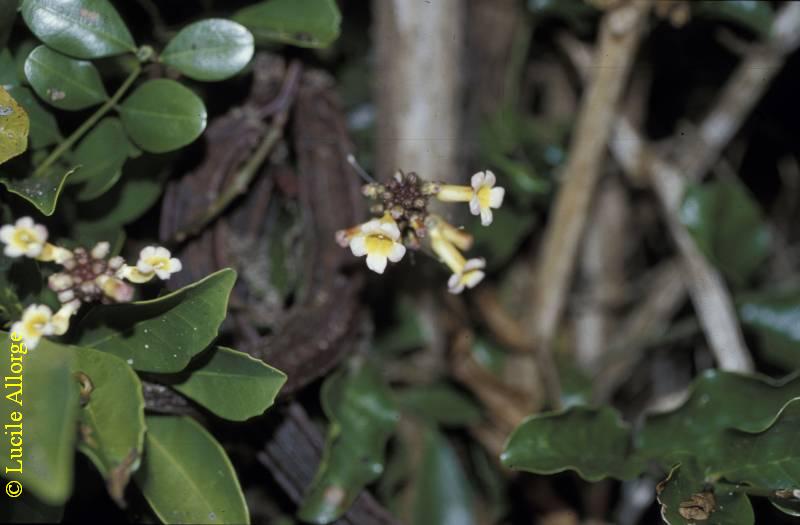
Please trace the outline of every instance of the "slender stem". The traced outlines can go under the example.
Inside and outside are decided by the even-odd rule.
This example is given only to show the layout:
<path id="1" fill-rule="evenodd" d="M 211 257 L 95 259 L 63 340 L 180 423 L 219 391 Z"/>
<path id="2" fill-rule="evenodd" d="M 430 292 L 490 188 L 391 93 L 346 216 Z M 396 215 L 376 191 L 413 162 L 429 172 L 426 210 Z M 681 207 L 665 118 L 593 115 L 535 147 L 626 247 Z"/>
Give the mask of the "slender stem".
<path id="1" fill-rule="evenodd" d="M 197 233 L 213 220 L 237 197 L 245 192 L 251 182 L 258 172 L 258 169 L 283 134 L 283 129 L 286 119 L 286 111 L 277 116 L 271 127 L 255 151 L 242 168 L 234 177 L 233 181 L 227 188 L 210 206 L 205 212 L 183 229 L 175 234 L 173 238 L 175 242 L 181 242 Z"/>
<path id="2" fill-rule="evenodd" d="M 55 162 L 68 150 L 90 129 L 112 108 L 113 108 L 134 82 L 141 72 L 141 67 L 137 64 L 131 73 L 113 95 L 93 114 L 65 140 L 59 144 L 37 168 L 32 176 L 40 176 L 44 175 L 50 166 Z"/>

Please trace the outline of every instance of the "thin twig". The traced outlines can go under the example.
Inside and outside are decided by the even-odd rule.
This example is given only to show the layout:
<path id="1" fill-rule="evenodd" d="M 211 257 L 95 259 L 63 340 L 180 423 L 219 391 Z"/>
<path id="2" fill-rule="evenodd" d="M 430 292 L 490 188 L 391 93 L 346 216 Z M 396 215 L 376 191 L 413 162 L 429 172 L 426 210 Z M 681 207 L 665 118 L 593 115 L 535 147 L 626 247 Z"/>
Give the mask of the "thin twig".
<path id="1" fill-rule="evenodd" d="M 176 233 L 172 239 L 179 243 L 201 231 L 227 208 L 229 204 L 246 191 L 257 174 L 260 167 L 282 136 L 293 97 L 285 94 L 293 85 L 291 90 L 293 94 L 301 73 L 301 68 L 298 63 L 292 63 L 287 70 L 285 85 L 278 97 L 285 102 L 282 108 L 274 117 L 267 132 L 259 145 L 244 165 L 233 178 L 231 183 L 208 208 L 187 226 Z"/>
<path id="2" fill-rule="evenodd" d="M 777 15 L 766 43 L 752 49 L 723 89 L 718 102 L 699 127 L 699 140 L 692 140 L 679 149 L 675 157 L 685 159 L 681 169 L 655 156 L 645 144 L 643 139 L 627 121 L 618 120 L 611 143 L 611 148 L 617 159 L 629 173 L 647 173 L 661 203 L 669 230 L 682 255 L 688 288 L 713 354 L 722 369 L 748 371 L 753 369 L 752 359 L 744 343 L 729 293 L 720 274 L 709 264 L 677 217 L 677 211 L 684 193 L 686 179 L 682 174 L 688 174 L 691 180 L 697 179 L 718 159 L 722 149 L 732 137 L 783 63 L 787 54 L 796 49 L 800 40 L 800 4 L 787 2 Z M 586 78 L 593 73 L 587 66 L 586 55 L 592 56 L 591 52 L 577 54 L 575 41 L 565 43 L 562 39 L 562 44 L 581 75 Z"/>
<path id="3" fill-rule="evenodd" d="M 554 408 L 560 407 L 560 385 L 553 361 L 551 346 L 573 272 L 579 243 L 602 162 L 617 106 L 630 69 L 650 5 L 647 1 L 630 3 L 608 12 L 601 22 L 597 69 L 583 101 L 573 137 L 568 162 L 563 173 L 564 183 L 559 191 L 543 242 L 543 249 L 537 270 L 538 287 L 534 297 L 531 323 L 534 347 L 540 359 L 549 399 Z"/>
<path id="4" fill-rule="evenodd" d="M 686 148 L 681 148 L 686 154 L 680 157 L 680 171 L 691 180 L 696 180 L 709 170 L 719 157 L 723 149 L 727 145 L 763 94 L 774 77 L 782 67 L 788 55 L 800 46 L 800 2 L 786 2 L 776 15 L 768 37 L 763 43 L 752 47 L 724 87 L 715 105 L 703 120 L 696 133 L 689 134 L 686 140 Z"/>
<path id="5" fill-rule="evenodd" d="M 678 169 L 650 152 L 639 133 L 624 119 L 619 119 L 611 145 L 612 152 L 625 170 L 643 169 L 649 174 L 653 188 L 660 202 L 668 229 L 681 254 L 685 279 L 696 311 L 709 343 L 712 352 L 720 368 L 726 370 L 747 372 L 753 370 L 753 362 L 744 342 L 730 295 L 720 274 L 707 260 L 677 215 L 683 195 L 685 182 Z"/>

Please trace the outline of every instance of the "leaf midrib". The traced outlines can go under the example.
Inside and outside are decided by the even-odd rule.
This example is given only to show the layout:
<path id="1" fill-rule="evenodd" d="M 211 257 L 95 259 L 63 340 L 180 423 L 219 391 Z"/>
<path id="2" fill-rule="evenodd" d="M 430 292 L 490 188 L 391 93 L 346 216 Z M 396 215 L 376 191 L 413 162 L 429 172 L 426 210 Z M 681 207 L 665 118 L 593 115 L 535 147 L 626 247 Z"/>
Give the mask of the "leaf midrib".
<path id="1" fill-rule="evenodd" d="M 58 70 L 53 68 L 48 64 L 35 57 L 30 57 L 31 62 L 38 64 L 38 66 L 61 79 L 67 84 L 69 84 L 88 95 L 94 100 L 95 98 L 99 97 L 96 103 L 107 99 L 109 95 L 104 91 L 94 91 L 86 85 L 75 81 L 69 76 L 64 75 Z M 88 72 L 88 75 L 91 76 L 91 68 Z M 78 68 L 83 67 L 79 65 Z"/>

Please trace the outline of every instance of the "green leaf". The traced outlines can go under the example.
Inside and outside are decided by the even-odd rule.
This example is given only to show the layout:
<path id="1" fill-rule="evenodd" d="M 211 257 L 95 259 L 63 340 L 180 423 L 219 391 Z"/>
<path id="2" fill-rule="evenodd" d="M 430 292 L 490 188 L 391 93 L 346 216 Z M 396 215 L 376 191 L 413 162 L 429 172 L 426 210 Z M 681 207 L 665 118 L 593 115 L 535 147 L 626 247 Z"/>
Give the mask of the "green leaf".
<path id="1" fill-rule="evenodd" d="M 770 31 L 774 17 L 774 12 L 769 3 L 758 0 L 727 0 L 723 2 L 702 0 L 691 3 L 694 12 L 698 15 L 727 20 L 749 29 L 759 35 L 766 36 Z"/>
<path id="2" fill-rule="evenodd" d="M 643 470 L 643 463 L 636 457 L 630 454 L 630 426 L 622 421 L 616 410 L 608 407 L 598 409 L 576 406 L 563 411 L 539 414 L 528 417 L 512 434 L 501 456 L 502 463 L 511 469 L 543 474 L 551 474 L 572 469 L 587 481 L 596 481 L 608 477 L 631 479 Z"/>
<path id="3" fill-rule="evenodd" d="M 800 367 L 800 308 L 800 288 L 778 289 L 744 295 L 737 302 L 737 310 L 743 325 L 754 330 L 758 335 L 761 343 L 760 348 L 765 359 L 773 363 L 793 370 Z"/>
<path id="4" fill-rule="evenodd" d="M 313 523 L 330 523 L 345 513 L 364 486 L 378 478 L 384 469 L 384 449 L 397 424 L 399 416 L 389 390 L 383 381 L 378 370 L 364 361 L 353 361 L 348 368 L 340 370 L 325 381 L 320 394 L 323 409 L 330 421 L 326 445 L 319 468 L 298 513 L 301 520 Z"/>
<path id="5" fill-rule="evenodd" d="M 80 330 L 79 344 L 111 353 L 125 360 L 138 371 L 168 373 L 183 370 L 192 358 L 206 348 L 217 336 L 219 327 L 226 316 L 228 299 L 237 274 L 231 269 L 222 269 L 195 283 L 153 300 L 97 307 L 90 311 L 79 326 Z"/>
<path id="6" fill-rule="evenodd" d="M 145 442 L 145 454 L 141 469 L 135 473 L 134 479 L 153 510 L 163 523 L 199 523 L 242 524 L 249 523 L 249 515 L 242 492 L 233 467 L 221 446 L 203 427 L 188 417 L 160 416 L 148 416 L 146 422 L 148 430 Z"/>
<path id="7" fill-rule="evenodd" d="M 201 99 L 190 90 L 177 82 L 166 79 L 157 79 L 146 82 L 138 87 L 120 106 L 120 115 L 127 132 L 135 143 L 144 150 L 153 153 L 161 153 L 177 149 L 190 143 L 199 137 L 205 128 L 207 119 L 206 110 Z"/>
<path id="8" fill-rule="evenodd" d="M 445 438 L 437 431 L 430 429 L 424 435 L 423 456 L 417 481 L 415 485 L 414 512 L 413 524 L 418 525 L 468 525 L 477 523 L 474 513 L 474 499 L 457 455 Z"/>
<path id="9" fill-rule="evenodd" d="M 89 234 L 114 230 L 137 219 L 153 206 L 161 195 L 163 184 L 163 177 L 153 176 L 152 166 L 149 160 L 155 158 L 148 156 L 133 160 L 126 163 L 123 170 L 125 174 L 121 182 L 100 197 L 82 204 L 79 210 L 80 215 L 78 221 L 75 225 L 76 230 Z"/>
<path id="10" fill-rule="evenodd" d="M 244 353 L 223 347 L 216 347 L 207 357 L 203 355 L 198 358 L 199 363 L 181 374 L 182 379 L 175 383 L 170 382 L 170 386 L 208 409 L 213 413 L 225 419 L 243 421 L 261 414 L 274 403 L 275 398 L 286 380 L 286 374 Z"/>
<path id="11" fill-rule="evenodd" d="M 121 359 L 111 354 L 88 348 L 75 348 L 77 358 L 73 369 L 91 386 L 87 402 L 80 410 L 80 433 L 79 450 L 87 455 L 106 480 L 109 492 L 114 500 L 121 504 L 124 502 L 124 491 L 131 474 L 139 467 L 143 447 L 145 430 L 144 402 L 141 383 L 131 368 Z"/>
<path id="12" fill-rule="evenodd" d="M 749 499 L 744 493 L 724 490 L 714 490 L 713 486 L 705 483 L 703 473 L 693 462 L 674 467 L 669 473 L 668 477 L 658 485 L 658 500 L 661 505 L 661 515 L 666 523 L 672 525 L 689 525 L 701 522 L 705 525 L 751 525 L 755 523 L 753 512 Z"/>
<path id="13" fill-rule="evenodd" d="M 81 110 L 101 103 L 106 100 L 108 96 L 97 69 L 91 62 L 69 58 L 44 46 L 40 46 L 31 51 L 26 60 L 24 68 L 26 77 L 39 97 L 53 106 L 65 110 Z"/>
<path id="14" fill-rule="evenodd" d="M 252 58 L 254 51 L 253 35 L 241 24 L 226 19 L 208 19 L 191 24 L 182 29 L 167 45 L 159 57 L 161 61 L 193 79 L 201 81 L 217 81 L 232 77 L 246 66 Z"/>
<path id="15" fill-rule="evenodd" d="M 426 419 L 441 425 L 450 426 L 468 426 L 476 424 L 481 421 L 482 417 L 481 411 L 478 405 L 468 397 L 456 389 L 444 383 L 434 385 L 416 386 L 402 389 L 395 394 L 396 401 L 402 410 L 412 415 Z"/>
<path id="16" fill-rule="evenodd" d="M 55 210 L 57 201 L 68 177 L 79 168 L 74 168 L 65 172 L 59 168 L 54 166 L 45 175 L 33 177 L 19 178 L 11 178 L 0 176 L 0 184 L 4 185 L 8 191 L 20 196 L 32 204 L 42 213 L 47 216 L 52 215 Z"/>
<path id="17" fill-rule="evenodd" d="M 38 101 L 38 100 L 27 88 L 19 86 L 10 86 L 8 91 L 26 111 L 28 115 L 30 123 L 30 147 L 34 149 L 40 149 L 62 141 L 63 137 L 59 130 L 55 117 L 44 108 Z"/>
<path id="18" fill-rule="evenodd" d="M 732 483 L 772 490 L 800 487 L 800 456 L 797 452 L 797 442 L 796 437 L 800 431 L 800 398 L 794 398 L 785 405 L 773 420 L 760 429 L 753 431 L 730 429 L 723 431 L 713 443 L 714 449 L 702 450 L 704 457 L 700 463 L 705 467 L 706 478 L 714 479 L 723 479 Z"/>
<path id="19" fill-rule="evenodd" d="M 692 235 L 701 251 L 737 286 L 744 285 L 769 253 L 770 235 L 758 206 L 744 186 L 736 180 L 720 180 L 700 185 L 693 185 L 688 188 L 680 210 L 680 219 Z"/>
<path id="20" fill-rule="evenodd" d="M 22 15 L 30 30 L 41 40 L 50 47 L 68 55 L 84 59 L 92 59 L 136 51 L 136 46 L 128 29 L 117 12 L 108 0 L 25 0 L 22 5 Z"/>
<path id="21" fill-rule="evenodd" d="M 74 176 L 70 178 L 69 184 L 84 183 L 78 192 L 78 200 L 89 200 L 95 198 L 104 193 L 120 178 L 123 166 L 127 160 L 131 145 L 119 119 L 109 117 L 104 119 L 94 127 L 78 145 L 72 158 L 73 163 L 81 166 L 81 170 Z"/>
<path id="22" fill-rule="evenodd" d="M 281 42 L 303 47 L 328 47 L 340 34 L 341 15 L 334 0 L 307 0 L 301 3 L 291 0 L 268 0 L 240 9 L 232 18 L 242 24 L 252 32 L 259 43 Z"/>
<path id="23" fill-rule="evenodd" d="M 8 332 L 0 332 L 0 346 L 6 355 L 15 358 L 23 347 L 26 351 L 22 358 L 22 386 L 16 386 L 19 381 L 7 378 L 17 376 L 9 361 L 3 372 L 5 389 L 0 405 L 8 424 L 22 424 L 22 454 L 23 466 L 21 475 L 9 469 L 19 468 L 17 462 L 8 451 L 0 456 L 0 469 L 6 479 L 20 481 L 23 486 L 23 492 L 30 491 L 45 503 L 51 505 L 58 505 L 64 502 L 72 492 L 74 451 L 79 404 L 78 399 L 78 388 L 71 371 L 75 355 L 70 348 L 42 339 L 33 351 L 12 342 Z M 13 411 L 21 414 L 20 423 L 13 423 L 11 415 Z M 13 401 L 21 394 L 21 405 Z M 10 431 L 12 427 L 6 426 L 4 431 Z"/>
<path id="24" fill-rule="evenodd" d="M 28 115 L 18 102 L 0 85 L 0 164 L 23 153 L 27 148 L 30 124 Z"/>
<path id="25" fill-rule="evenodd" d="M 695 455 L 716 446 L 719 433 L 726 428 L 737 428 L 745 430 L 758 430 L 769 424 L 787 401 L 800 394 L 800 376 L 777 382 L 762 376 L 748 376 L 714 370 L 708 370 L 694 381 L 688 401 L 674 411 L 648 417 L 645 426 L 636 438 L 636 445 L 646 457 L 655 459 L 667 469 L 687 454 Z"/>

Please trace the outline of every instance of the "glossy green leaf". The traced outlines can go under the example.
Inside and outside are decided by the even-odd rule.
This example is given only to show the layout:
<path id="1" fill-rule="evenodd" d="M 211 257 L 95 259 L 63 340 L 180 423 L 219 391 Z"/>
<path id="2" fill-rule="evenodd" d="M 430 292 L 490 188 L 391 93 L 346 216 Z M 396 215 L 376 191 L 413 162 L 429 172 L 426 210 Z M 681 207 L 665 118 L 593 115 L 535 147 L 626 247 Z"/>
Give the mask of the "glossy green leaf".
<path id="1" fill-rule="evenodd" d="M 249 515 L 235 471 L 221 446 L 203 427 L 188 417 L 160 416 L 148 416 L 146 421 L 148 430 L 145 442 L 145 455 L 140 469 L 134 475 L 135 481 L 153 510 L 162 522 L 167 524 L 188 523 L 249 524 Z"/>
<path id="2" fill-rule="evenodd" d="M 661 516 L 668 525 L 687 525 L 701 523 L 705 525 L 751 525 L 755 523 L 753 511 L 748 498 L 744 493 L 724 490 L 715 490 L 713 485 L 705 483 L 703 473 L 693 462 L 673 467 L 666 479 L 658 485 L 658 500 L 661 505 Z"/>
<path id="3" fill-rule="evenodd" d="M 328 47 L 340 34 L 341 15 L 334 0 L 307 0 L 301 3 L 294 0 L 268 0 L 241 9 L 232 18 L 242 24 L 252 32 L 259 43 L 281 42 L 303 47 Z"/>
<path id="4" fill-rule="evenodd" d="M 119 119 L 108 116 L 94 127 L 78 145 L 72 158 L 73 163 L 82 167 L 69 181 L 69 185 L 83 183 L 77 194 L 79 200 L 89 200 L 95 198 L 104 193 L 117 182 L 122 173 L 122 168 L 128 157 L 131 145 Z"/>
<path id="5" fill-rule="evenodd" d="M 384 468 L 384 455 L 386 444 L 397 424 L 399 416 L 390 392 L 376 368 L 363 361 L 353 361 L 347 368 L 339 371 L 326 380 L 320 394 L 323 409 L 330 421 L 325 449 L 320 465 L 298 513 L 301 520 L 313 523 L 329 523 L 343 515 L 364 487 L 379 477 Z"/>
<path id="6" fill-rule="evenodd" d="M 17 178 L 11 178 L 0 176 L 0 184 L 4 185 L 8 191 L 25 199 L 36 207 L 42 213 L 48 216 L 53 214 L 59 197 L 68 177 L 79 168 L 75 168 L 66 171 L 54 166 L 45 175 L 33 177 Z"/>
<path id="7" fill-rule="evenodd" d="M 80 215 L 74 228 L 89 234 L 114 230 L 137 219 L 153 206 L 162 193 L 163 177 L 154 177 L 148 169 L 152 167 L 147 158 L 141 158 L 126 162 L 123 169 L 124 175 L 121 181 L 101 196 L 93 200 L 82 203 L 79 211 Z"/>
<path id="8" fill-rule="evenodd" d="M 759 35 L 766 36 L 770 31 L 774 17 L 774 11 L 768 2 L 757 0 L 727 0 L 723 2 L 712 0 L 703 0 L 690 3 L 696 15 L 730 21 L 749 29 Z"/>
<path id="9" fill-rule="evenodd" d="M 709 370 L 695 380 L 688 400 L 680 407 L 673 411 L 648 417 L 645 426 L 636 438 L 637 445 L 647 457 L 655 459 L 667 469 L 684 455 L 695 455 L 715 446 L 720 432 L 727 428 L 737 428 L 745 430 L 758 430 L 769 424 L 788 400 L 800 395 L 800 378 L 796 377 L 781 381 L 775 381 L 765 377 L 742 375 L 714 370 Z"/>
<path id="10" fill-rule="evenodd" d="M 753 431 L 730 429 L 723 431 L 713 443 L 713 448 L 702 451 L 704 456 L 700 462 L 705 468 L 705 475 L 711 479 L 723 479 L 729 482 L 772 490 L 800 487 L 800 454 L 796 437 L 800 431 L 800 398 L 795 398 L 787 403 L 772 421 L 766 424 L 764 428 Z"/>
<path id="11" fill-rule="evenodd" d="M 121 359 L 108 353 L 88 348 L 75 348 L 77 358 L 74 367 L 75 372 L 84 375 L 81 379 L 91 385 L 87 403 L 82 406 L 80 413 L 80 439 L 78 448 L 87 455 L 106 480 L 109 492 L 114 500 L 120 503 L 124 501 L 124 490 L 132 473 L 139 467 L 143 447 L 145 430 L 144 402 L 141 383 L 133 370 Z"/>
<path id="12" fill-rule="evenodd" d="M 762 355 L 769 361 L 792 370 L 800 368 L 800 289 L 792 288 L 788 289 L 779 289 L 744 295 L 737 302 L 737 308 L 739 316 L 744 326 L 753 329 L 759 336 Z"/>
<path id="13" fill-rule="evenodd" d="M 0 164 L 23 153 L 27 149 L 30 124 L 28 116 L 26 112 L 8 92 L 0 85 Z"/>
<path id="14" fill-rule="evenodd" d="M 79 344 L 111 353 L 125 360 L 135 369 L 140 371 L 170 373 L 184 369 L 193 356 L 205 349 L 217 336 L 219 327 L 226 316 L 229 295 L 236 278 L 236 273 L 229 269 L 223 269 L 195 283 L 153 300 L 114 305 L 95 307 L 81 322 Z"/>
<path id="15" fill-rule="evenodd" d="M 274 403 L 275 398 L 286 380 L 286 375 L 280 371 L 247 354 L 223 347 L 217 347 L 207 355 L 200 356 L 181 376 L 176 383 L 169 382 L 171 387 L 210 410 L 214 414 L 229 420 L 243 421 L 261 414 Z"/>
<path id="16" fill-rule="evenodd" d="M 190 90 L 179 83 L 169 79 L 157 79 L 146 82 L 137 88 L 120 106 L 120 116 L 127 132 L 133 141 L 144 150 L 153 153 L 161 153 L 177 149 L 190 143 L 199 137 L 205 128 L 207 119 L 206 109 L 201 99 Z"/>
<path id="17" fill-rule="evenodd" d="M 25 0 L 22 4 L 22 15 L 29 29 L 41 40 L 50 47 L 68 55 L 84 59 L 98 58 L 136 51 L 136 46 L 129 31 L 117 12 L 108 0 Z"/>
<path id="18" fill-rule="evenodd" d="M 416 417 L 420 417 L 445 426 L 468 426 L 473 425 L 481 421 L 482 417 L 480 408 L 475 402 L 458 390 L 444 383 L 431 385 L 408 387 L 396 392 L 395 397 L 399 407 L 404 411 Z"/>
<path id="19" fill-rule="evenodd" d="M 501 456 L 502 463 L 511 469 L 543 474 L 551 474 L 568 470 L 573 470 L 586 480 L 595 481 L 608 477 L 620 479 L 631 479 L 642 471 L 643 465 L 639 459 L 628 453 L 631 447 L 630 426 L 623 421 L 615 410 L 608 407 L 597 409 L 576 406 L 561 412 L 537 414 L 526 419 L 512 434 Z"/>
<path id="20" fill-rule="evenodd" d="M 37 523 L 48 524 L 61 522 L 63 515 L 63 505 L 47 505 L 37 498 L 29 491 L 25 491 L 23 487 L 23 494 L 13 500 L 9 500 L 9 504 L 0 506 L 0 523 L 9 524 L 22 523 Z M 4 481 L 1 485 L 5 486 Z"/>
<path id="21" fill-rule="evenodd" d="M 59 130 L 55 117 L 45 109 L 34 95 L 27 88 L 19 86 L 11 86 L 8 91 L 26 111 L 29 117 L 30 125 L 29 141 L 31 149 L 40 149 L 62 141 L 63 137 Z"/>
<path id="22" fill-rule="evenodd" d="M 745 284 L 769 253 L 770 235 L 757 204 L 744 186 L 733 179 L 716 181 L 700 185 L 694 185 L 688 188 L 680 210 L 680 218 L 694 238 L 698 246 L 714 265 L 718 267 L 733 283 L 740 286 Z"/>
<path id="23" fill-rule="evenodd" d="M 74 353 L 67 347 L 42 339 L 33 351 L 28 349 L 22 358 L 22 387 L 15 386 L 19 381 L 8 379 L 7 374 L 13 377 L 17 376 L 8 360 L 3 371 L 5 388 L 4 395 L 0 401 L 0 408 L 10 424 L 22 424 L 22 474 L 17 473 L 12 470 L 20 467 L 8 451 L 0 456 L 0 469 L 6 479 L 21 481 L 24 491 L 30 491 L 46 504 L 55 505 L 63 503 L 72 493 L 74 451 L 79 404 L 78 397 L 78 387 L 72 375 Z M 0 347 L 7 356 L 16 356 L 9 333 L 0 331 Z M 17 423 L 11 422 L 12 412 L 21 413 L 21 420 Z M 5 426 L 6 432 L 13 427 Z M 22 404 L 17 404 L 18 395 Z"/>
<path id="24" fill-rule="evenodd" d="M 167 45 L 160 56 L 161 61 L 193 79 L 203 81 L 218 81 L 231 77 L 243 69 L 250 61 L 254 52 L 253 35 L 241 24 L 226 19 L 208 19 L 191 24 L 183 28 Z"/>
<path id="25" fill-rule="evenodd" d="M 91 62 L 69 58 L 44 46 L 40 46 L 31 51 L 26 60 L 24 68 L 26 77 L 39 97 L 54 107 L 65 110 L 81 110 L 101 103 L 108 98 L 107 94 L 98 70 Z"/>
<path id="26" fill-rule="evenodd" d="M 425 433 L 422 459 L 415 487 L 414 510 L 413 524 L 418 525 L 468 525 L 478 523 L 475 515 L 474 502 L 468 482 L 456 453 L 444 437 L 437 431 L 430 429 Z"/>

